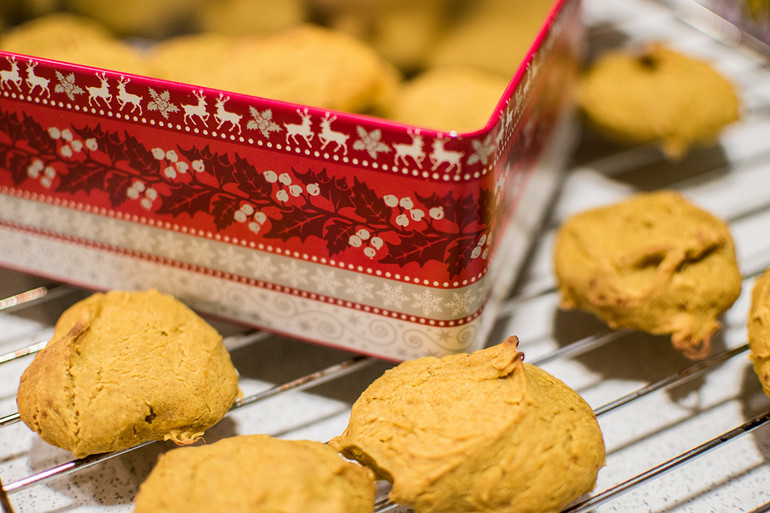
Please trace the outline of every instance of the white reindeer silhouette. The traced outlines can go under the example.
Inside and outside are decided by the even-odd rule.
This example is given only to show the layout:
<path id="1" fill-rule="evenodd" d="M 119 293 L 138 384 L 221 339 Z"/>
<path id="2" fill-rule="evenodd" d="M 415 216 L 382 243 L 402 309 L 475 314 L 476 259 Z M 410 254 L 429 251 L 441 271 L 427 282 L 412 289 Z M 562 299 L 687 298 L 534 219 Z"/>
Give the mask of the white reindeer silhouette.
<path id="1" fill-rule="evenodd" d="M 204 124 L 208 120 L 209 114 L 207 111 L 207 104 L 202 90 L 192 92 L 198 100 L 198 104 L 192 104 L 182 105 L 184 112 L 184 122 L 187 123 L 188 118 L 192 121 L 194 121 L 193 117 L 199 117 Z"/>
<path id="2" fill-rule="evenodd" d="M 118 93 L 117 98 L 120 105 L 120 110 L 121 112 L 126 104 L 132 104 L 131 113 L 133 113 L 138 107 L 139 111 L 139 114 L 142 114 L 141 102 L 143 97 L 137 94 L 127 93 L 125 86 L 131 80 L 122 76 L 121 76 L 118 82 Z"/>
<path id="3" fill-rule="evenodd" d="M 408 144 L 394 143 L 393 147 L 395 151 L 394 165 L 398 165 L 399 159 L 403 162 L 404 165 L 407 165 L 406 157 L 411 157 L 414 161 L 418 168 L 422 169 L 422 162 L 425 158 L 424 145 L 423 139 L 418 130 L 416 131 L 410 129 L 408 132 L 412 139 L 412 143 Z"/>
<path id="4" fill-rule="evenodd" d="M 447 172 L 453 168 L 455 168 L 458 173 L 460 172 L 460 159 L 464 156 L 462 152 L 451 150 L 447 150 L 444 146 L 448 139 L 444 137 L 439 137 L 432 142 L 432 151 L 429 156 L 432 163 L 433 163 L 432 170 L 436 170 L 441 164 L 445 163 L 448 165 L 446 170 Z"/>
<path id="5" fill-rule="evenodd" d="M 15 57 L 5 58 L 11 65 L 11 70 L 4 70 L 0 71 L 0 89 L 4 88 L 6 83 L 9 82 L 16 86 L 16 88 L 21 92 L 21 83 L 22 79 L 19 72 L 19 63 L 17 62 Z"/>
<path id="6" fill-rule="evenodd" d="M 108 107 L 113 95 L 109 91 L 108 80 L 105 73 L 97 73 L 96 75 L 102 84 L 98 87 L 87 87 L 89 95 L 89 105 L 101 98 Z"/>
<path id="7" fill-rule="evenodd" d="M 300 124 L 283 123 L 286 129 L 286 143 L 289 144 L 290 137 L 296 144 L 296 136 L 302 136 L 309 145 L 314 135 L 311 128 L 311 119 L 307 109 L 301 111 L 297 108 L 297 112 L 302 120 Z"/>
<path id="8" fill-rule="evenodd" d="M 220 129 L 224 123 L 229 122 L 230 124 L 230 130 L 237 128 L 240 135 L 241 129 L 240 122 L 242 115 L 225 110 L 225 103 L 231 98 L 225 97 L 221 93 L 216 101 L 216 108 L 217 110 L 214 116 L 218 122 L 217 129 Z"/>
<path id="9" fill-rule="evenodd" d="M 321 121 L 321 131 L 319 134 L 319 139 L 322 143 L 321 149 L 323 150 L 330 142 L 336 143 L 335 152 L 341 148 L 344 150 L 343 154 L 347 155 L 347 141 L 351 135 L 332 130 L 330 125 L 336 118 L 336 116 L 331 116 L 327 113 Z"/>
<path id="10" fill-rule="evenodd" d="M 31 60 L 27 62 L 26 68 L 27 74 L 26 83 L 29 89 L 31 95 L 38 86 L 41 88 L 41 96 L 44 92 L 50 98 L 50 91 L 48 88 L 50 79 L 35 75 L 34 68 L 38 65 L 38 61 Z"/>

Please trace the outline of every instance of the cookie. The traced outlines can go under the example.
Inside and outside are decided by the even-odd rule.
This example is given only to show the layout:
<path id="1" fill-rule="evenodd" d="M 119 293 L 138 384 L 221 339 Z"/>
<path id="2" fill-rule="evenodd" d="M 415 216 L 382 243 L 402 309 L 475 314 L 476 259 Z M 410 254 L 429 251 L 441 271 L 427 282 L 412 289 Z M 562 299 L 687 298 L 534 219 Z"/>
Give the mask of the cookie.
<path id="1" fill-rule="evenodd" d="M 631 328 L 655 334 L 670 334 L 673 345 L 687 357 L 700 358 L 708 355 L 712 336 L 720 326 L 717 318 L 734 303 L 741 291 L 741 276 L 737 265 L 734 244 L 726 223 L 690 202 L 680 194 L 672 191 L 660 191 L 651 193 L 641 193 L 620 202 L 579 213 L 566 220 L 557 232 L 554 249 L 554 269 L 561 298 L 560 306 L 565 309 L 581 309 L 592 313 L 613 328 Z"/>
<path id="2" fill-rule="evenodd" d="M 483 128 L 489 121 L 508 84 L 508 80 L 498 75 L 470 67 L 463 66 L 431 69 L 404 83 L 397 89 L 390 102 L 382 108 L 381 116 L 392 120 L 421 127 L 449 131 L 468 132 Z"/>
<path id="3" fill-rule="evenodd" d="M 47 346 L 39 352 L 21 377 L 17 397 L 19 412 L 22 421 L 48 443 L 70 451 L 77 457 L 125 449 L 150 440 L 171 440 L 179 444 L 192 443 L 224 416 L 239 394 L 238 375 L 223 344 L 221 335 L 194 312 L 173 297 L 151 290 L 144 292 L 111 291 L 106 294 L 98 293 L 76 303 L 63 313 Z"/>
<path id="4" fill-rule="evenodd" d="M 400 79 L 398 72 L 365 43 L 346 34 L 311 24 L 306 24 L 268 35 L 231 37 L 221 34 L 203 33 L 159 44 L 153 53 L 152 60 L 157 77 L 208 87 L 317 107 L 350 112 L 365 112 L 382 102 L 391 94 Z M 211 47 L 211 41 L 216 41 L 216 49 Z"/>
<path id="5" fill-rule="evenodd" d="M 366 41 L 374 47 L 376 51 L 406 74 L 410 75 L 423 70 L 427 65 L 428 59 L 436 44 L 448 28 L 449 21 L 454 19 L 458 7 L 462 5 L 459 0 L 374 0 L 363 2 L 356 0 L 309 0 L 312 9 L 327 26 L 350 34 Z"/>
<path id="6" fill-rule="evenodd" d="M 515 504 L 516 511 L 537 512 L 559 511 L 570 502 L 593 488 L 599 468 L 604 464 L 605 451 L 601 430 L 591 409 L 580 396 L 566 385 L 541 369 L 523 362 L 514 336 L 500 344 L 469 354 L 457 354 L 440 358 L 428 357 L 405 362 L 389 370 L 370 385 L 353 405 L 348 426 L 342 434 L 328 442 L 332 447 L 374 469 L 377 475 L 392 482 L 390 501 L 413 508 L 416 513 L 477 513 L 507 511 Z"/>
<path id="7" fill-rule="evenodd" d="M 117 38 L 101 24 L 89 18 L 65 12 L 56 12 L 36 18 L 15 26 L 0 34 L 0 49 L 16 53 L 112 70 L 145 75 L 149 74 L 149 65 L 139 50 Z"/>
<path id="8" fill-rule="evenodd" d="M 454 23 L 450 22 L 430 53 L 427 63 L 427 67 L 464 66 L 472 66 L 511 79 L 531 48 L 539 31 L 544 25 L 553 4 L 551 0 L 478 0 L 474 2 L 464 2 L 455 12 Z"/>
<path id="9" fill-rule="evenodd" d="M 753 285 L 748 320 L 748 341 L 751 360 L 755 371 L 766 394 L 770 396 L 770 270 L 765 270 L 755 281 Z"/>
<path id="10" fill-rule="evenodd" d="M 276 31 L 307 22 L 309 15 L 307 7 L 304 0 L 284 0 L 277 2 L 270 0 L 203 0 L 201 7 L 195 10 L 193 24 L 200 32 L 222 32 L 230 34 L 247 34 Z"/>
<path id="11" fill-rule="evenodd" d="M 68 10 L 82 16 L 89 16 L 103 25 L 113 32 L 121 37 L 138 38 L 159 38 L 166 37 L 188 28 L 197 12 L 207 2 L 203 0 L 135 0 L 118 2 L 98 0 L 62 0 Z"/>
<path id="12" fill-rule="evenodd" d="M 258 511 L 262 513 L 371 513 L 374 507 L 375 487 L 372 472 L 356 463 L 348 462 L 324 443 L 301 440 L 282 440 L 263 435 L 242 435 L 221 440 L 209 445 L 181 448 L 164 453 L 148 477 L 141 485 L 135 500 L 135 513 L 208 513 L 215 512 L 242 513 Z"/>
<path id="13" fill-rule="evenodd" d="M 679 53 L 661 44 L 651 44 L 637 51 L 617 50 L 602 55 L 581 78 L 577 95 L 577 101 L 588 122 L 601 133 L 614 140 L 624 143 L 659 144 L 667 155 L 679 158 L 693 146 L 712 144 L 725 126 L 738 120 L 740 116 L 740 101 L 733 85 L 707 62 Z"/>

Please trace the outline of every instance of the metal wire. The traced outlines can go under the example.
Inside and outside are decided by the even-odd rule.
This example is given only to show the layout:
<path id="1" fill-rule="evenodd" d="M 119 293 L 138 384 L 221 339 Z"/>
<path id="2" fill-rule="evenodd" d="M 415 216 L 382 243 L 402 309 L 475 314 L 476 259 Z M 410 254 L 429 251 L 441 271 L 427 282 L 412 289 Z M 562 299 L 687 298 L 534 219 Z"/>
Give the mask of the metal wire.
<path id="1" fill-rule="evenodd" d="M 748 433 L 770 421 L 770 411 L 768 411 L 723 434 L 685 452 L 665 462 L 600 493 L 565 509 L 563 513 L 573 513 L 587 510 L 605 503 L 614 498 L 650 480 L 661 476 L 667 473 L 697 457 L 701 456 L 722 445 Z"/>
<path id="2" fill-rule="evenodd" d="M 76 290 L 65 285 L 53 284 L 54 285 L 40 286 L 35 288 L 0 300 L 0 311 L 12 310 L 17 311 L 34 304 L 40 304 L 41 301 L 53 300 L 74 292 Z"/>

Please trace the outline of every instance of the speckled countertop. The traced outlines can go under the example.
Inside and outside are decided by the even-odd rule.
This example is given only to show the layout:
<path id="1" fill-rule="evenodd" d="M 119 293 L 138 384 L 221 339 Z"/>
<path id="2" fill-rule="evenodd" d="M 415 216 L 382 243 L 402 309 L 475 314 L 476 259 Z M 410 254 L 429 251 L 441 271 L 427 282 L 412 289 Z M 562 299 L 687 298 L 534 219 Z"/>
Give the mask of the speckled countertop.
<path id="1" fill-rule="evenodd" d="M 550 215 L 511 298 L 505 303 L 490 343 L 516 333 L 529 362 L 538 364 L 576 389 L 595 409 L 675 374 L 693 364 L 673 351 L 665 337 L 610 331 L 587 314 L 558 311 L 549 258 L 554 227 L 566 216 L 586 208 L 619 199 L 636 191 L 668 188 L 682 191 L 694 202 L 730 222 L 745 280 L 743 294 L 727 313 L 713 350 L 718 356 L 746 344 L 745 322 L 752 276 L 770 264 L 770 59 L 758 52 L 716 40 L 714 30 L 703 32 L 704 14 L 694 2 L 638 0 L 619 2 L 584 0 L 584 11 L 590 34 L 590 56 L 606 48 L 660 39 L 683 51 L 709 60 L 739 86 L 745 107 L 744 119 L 724 133 L 717 147 L 694 151 L 678 162 L 666 161 L 655 147 L 619 147 L 584 132 Z M 600 472 L 596 495 L 707 442 L 770 410 L 770 400 L 762 392 L 744 351 L 676 386 L 663 387 L 599 416 L 608 449 L 607 466 Z M 741 512 L 766 511 L 770 500 L 770 428 L 763 425 L 655 478 L 646 480 L 596 507 L 597 512 Z M 282 393 L 232 412 L 206 435 L 208 442 L 235 434 L 262 432 L 286 438 L 330 439 L 345 428 L 350 406 L 365 387 L 391 364 L 372 360 L 362 368 L 315 387 Z M 41 484 L 25 487 L 9 495 L 15 510 L 22 512 L 131 512 L 132 498 L 159 453 L 169 448 L 158 442 Z M 258 336 L 247 344 L 227 338 L 247 396 L 352 358 L 350 354 L 273 336 Z M 21 423 L 0 429 L 0 477 L 6 485 L 71 460 L 68 453 L 44 444 Z M 52 324 L 63 309 L 84 294 L 78 290 L 62 289 L 63 294 L 28 308 L 0 312 L 0 355 L 48 338 Z M 0 374 L 0 417 L 15 411 L 15 390 L 29 356 L 3 365 Z M 43 282 L 0 269 L 0 299 Z M 221 324 L 224 334 L 234 334 L 238 329 Z"/>

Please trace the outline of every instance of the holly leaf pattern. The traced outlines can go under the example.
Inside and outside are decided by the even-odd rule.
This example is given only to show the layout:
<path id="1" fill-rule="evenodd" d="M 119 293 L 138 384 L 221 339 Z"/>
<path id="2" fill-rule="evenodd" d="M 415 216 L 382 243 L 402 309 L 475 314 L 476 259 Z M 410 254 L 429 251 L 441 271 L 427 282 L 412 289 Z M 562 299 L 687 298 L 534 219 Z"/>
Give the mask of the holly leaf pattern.
<path id="1" fill-rule="evenodd" d="M 440 262 L 444 262 L 446 258 L 447 249 L 454 239 L 453 237 L 441 236 L 424 232 L 417 231 L 413 231 L 400 237 L 400 241 L 394 250 L 392 250 L 380 260 L 383 263 L 390 263 L 402 266 L 413 263 L 423 266 L 431 260 L 436 260 Z"/>
<path id="2" fill-rule="evenodd" d="M 354 184 L 351 190 L 354 196 L 354 202 L 357 215 L 368 221 L 372 225 L 377 225 L 388 224 L 390 217 L 390 209 L 381 197 L 367 185 L 356 177 L 354 177 Z"/>
<path id="3" fill-rule="evenodd" d="M 292 207 L 282 213 L 284 214 L 278 222 L 272 222 L 270 229 L 266 236 L 270 238 L 277 238 L 285 242 L 294 237 L 298 237 L 302 242 L 313 236 L 323 236 L 329 215 L 325 212 Z"/>
<path id="4" fill-rule="evenodd" d="M 192 187 L 186 186 L 183 191 L 180 186 L 178 194 L 171 194 L 163 200 L 157 210 L 157 213 L 178 216 L 185 214 L 191 216 L 198 212 L 210 212 L 212 204 L 218 193 L 213 189 L 202 187 Z"/>
<path id="5" fill-rule="evenodd" d="M 327 248 L 330 256 L 335 256 L 341 253 L 349 247 L 349 237 L 355 233 L 355 228 L 354 224 L 346 220 L 339 218 L 331 219 L 326 228 L 325 239 L 327 244 Z"/>
<path id="6" fill-rule="evenodd" d="M 472 252 L 475 245 L 474 243 L 476 238 L 472 239 L 459 239 L 455 244 L 448 248 L 446 255 L 445 261 L 449 275 L 453 277 L 460 275 L 470 264 L 472 260 Z"/>
<path id="7" fill-rule="evenodd" d="M 76 162 L 68 162 L 66 173 L 59 173 L 59 185 L 57 190 L 72 193 L 79 191 L 91 192 L 96 191 L 102 191 L 107 189 L 107 179 L 108 175 L 104 167 L 100 165 L 80 165 Z"/>
<path id="8" fill-rule="evenodd" d="M 214 217 L 214 221 L 217 229 L 224 230 L 234 223 L 234 213 L 238 210 L 239 206 L 238 201 L 231 197 L 223 195 L 219 195 L 213 200 L 212 205 L 211 212 Z"/>
<path id="9" fill-rule="evenodd" d="M 247 228 L 241 213 L 246 205 L 261 215 L 264 228 L 256 236 L 266 240 L 313 242 L 315 248 L 324 248 L 330 257 L 359 250 L 350 245 L 351 236 L 363 228 L 386 243 L 387 251 L 379 252 L 375 258 L 383 265 L 411 266 L 440 265 L 453 277 L 460 275 L 478 260 L 473 255 L 481 234 L 491 232 L 502 212 L 496 208 L 498 199 L 492 190 L 459 196 L 454 188 L 442 193 L 432 191 L 426 194 L 390 192 L 387 180 L 373 184 L 360 177 L 333 173 L 328 169 L 276 169 L 276 173 L 289 175 L 289 181 L 268 179 L 251 153 L 214 152 L 209 145 L 186 147 L 160 148 L 124 131 L 104 130 L 108 123 L 78 126 L 56 126 L 56 131 L 68 129 L 80 139 L 81 149 L 66 154 L 62 152 L 70 140 L 56 137 L 31 116 L 22 112 L 4 112 L 0 105 L 0 173 L 10 173 L 14 185 L 20 186 L 36 176 L 28 170 L 34 161 L 36 173 L 41 163 L 55 166 L 54 192 L 72 194 L 97 192 L 108 197 L 112 208 L 120 208 L 127 204 L 153 211 L 148 215 L 193 218 L 208 230 L 242 234 Z M 361 134 L 362 149 L 380 151 L 381 133 L 374 131 Z M 137 182 L 153 193 L 152 197 L 128 194 Z M 414 217 L 419 210 L 424 214 L 435 207 L 444 215 L 436 219 Z M 154 95 L 159 108 L 169 101 L 164 92 Z M 417 200 L 414 208 L 402 202 L 406 197 Z M 261 112 L 263 121 L 271 121 L 270 112 Z M 399 216 L 412 216 L 407 224 L 400 222 Z M 392 196 L 402 196 L 398 205 L 393 205 Z"/>
<path id="10" fill-rule="evenodd" d="M 270 193 L 270 189 L 269 185 L 255 167 L 250 162 L 239 155 L 236 155 L 233 170 L 233 177 L 239 189 L 248 195 L 252 199 L 268 197 Z"/>
<path id="11" fill-rule="evenodd" d="M 118 207 L 126 201 L 127 197 L 126 192 L 130 186 L 132 181 L 131 177 L 122 173 L 111 173 L 104 179 L 105 189 L 109 196 L 111 204 L 116 207 Z"/>
<path id="12" fill-rule="evenodd" d="M 429 209 L 434 207 L 441 206 L 444 212 L 444 217 L 458 226 L 461 231 L 468 226 L 480 220 L 477 201 L 472 196 L 465 196 L 458 199 L 451 190 L 443 196 L 439 196 L 435 193 L 427 197 L 424 197 L 417 194 L 418 199 Z"/>

